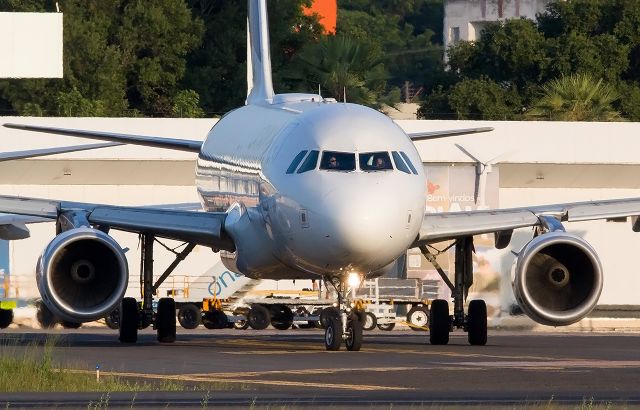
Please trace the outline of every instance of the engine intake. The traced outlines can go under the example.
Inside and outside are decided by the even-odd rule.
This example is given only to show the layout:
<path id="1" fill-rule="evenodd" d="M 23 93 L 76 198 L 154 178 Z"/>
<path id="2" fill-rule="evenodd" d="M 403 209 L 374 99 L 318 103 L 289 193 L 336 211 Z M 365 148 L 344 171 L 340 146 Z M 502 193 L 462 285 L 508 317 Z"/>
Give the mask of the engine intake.
<path id="1" fill-rule="evenodd" d="M 128 284 L 128 266 L 124 253 L 116 241 L 108 235 L 98 230 L 84 227 L 68 230 L 58 235 L 45 249 L 38 262 L 37 273 L 37 284 L 43 300 L 52 312 L 62 320 L 78 322 L 86 322 L 104 317 L 117 307 L 125 292 Z"/>
<path id="2" fill-rule="evenodd" d="M 603 284 L 603 277 L 601 264 L 595 251 L 583 238 L 564 232 L 557 231 L 540 235 L 528 243 L 519 254 L 514 264 L 514 275 L 513 288 L 516 299 L 525 313 L 535 321 L 544 325 L 559 326 L 572 324 L 585 317 L 595 306 L 599 298 Z"/>

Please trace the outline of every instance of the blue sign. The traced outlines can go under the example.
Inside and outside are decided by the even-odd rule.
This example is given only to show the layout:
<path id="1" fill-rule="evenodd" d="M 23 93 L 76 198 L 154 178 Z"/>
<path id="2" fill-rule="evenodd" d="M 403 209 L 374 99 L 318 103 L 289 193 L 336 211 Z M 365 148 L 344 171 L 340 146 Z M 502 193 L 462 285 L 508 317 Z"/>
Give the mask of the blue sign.
<path id="1" fill-rule="evenodd" d="M 244 276 L 242 274 L 233 272 L 226 270 L 219 277 L 213 276 L 212 281 L 208 287 L 208 292 L 213 296 L 218 296 L 222 293 L 222 291 L 228 287 L 231 283 L 235 282 L 237 278 Z M 214 294 L 214 288 L 215 290 L 215 295 Z"/>
<path id="2" fill-rule="evenodd" d="M 9 241 L 0 240 L 0 298 L 7 297 L 5 294 L 5 290 L 4 283 L 5 277 L 8 277 L 10 264 L 9 257 Z"/>
<path id="3" fill-rule="evenodd" d="M 10 264 L 9 257 L 9 243 L 8 241 L 0 240 L 0 270 L 4 270 L 4 273 L 7 274 L 9 273 Z"/>

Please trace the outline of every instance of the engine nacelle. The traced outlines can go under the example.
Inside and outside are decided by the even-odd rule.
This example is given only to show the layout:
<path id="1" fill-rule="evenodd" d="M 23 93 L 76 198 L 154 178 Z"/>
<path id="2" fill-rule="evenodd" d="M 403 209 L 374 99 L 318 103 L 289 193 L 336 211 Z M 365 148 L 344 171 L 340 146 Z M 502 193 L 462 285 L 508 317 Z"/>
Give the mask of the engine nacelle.
<path id="1" fill-rule="evenodd" d="M 117 307 L 125 292 L 128 284 L 128 265 L 123 251 L 116 241 L 108 235 L 99 230 L 83 227 L 69 230 L 57 235 L 46 248 L 38 261 L 37 272 L 37 284 L 43 300 L 52 312 L 61 319 L 74 322 L 85 322 L 95 320 L 106 316 Z"/>
<path id="2" fill-rule="evenodd" d="M 585 317 L 595 306 L 599 298 L 603 284 L 603 277 L 601 264 L 595 251 L 584 239 L 565 232 L 555 231 L 538 236 L 528 243 L 519 254 L 514 264 L 514 273 L 513 288 L 516 299 L 520 306 L 527 315 L 537 322 L 545 325 L 560 326 L 572 324 Z"/>

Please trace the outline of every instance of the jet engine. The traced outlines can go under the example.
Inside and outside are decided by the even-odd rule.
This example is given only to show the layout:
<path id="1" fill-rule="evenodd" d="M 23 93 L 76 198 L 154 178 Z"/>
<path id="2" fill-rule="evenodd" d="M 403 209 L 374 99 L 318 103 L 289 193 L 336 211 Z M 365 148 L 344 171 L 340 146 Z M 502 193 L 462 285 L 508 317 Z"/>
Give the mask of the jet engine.
<path id="1" fill-rule="evenodd" d="M 86 322 L 107 316 L 117 306 L 124 295 L 128 284 L 128 265 L 123 251 L 115 240 L 101 231 L 85 227 L 81 227 L 66 231 L 56 236 L 45 249 L 39 260 L 36 272 L 38 287 L 44 302 L 56 316 L 63 320 L 75 322 Z"/>
<path id="2" fill-rule="evenodd" d="M 514 264 L 513 290 L 517 301 L 525 313 L 535 321 L 544 325 L 559 326 L 568 325 L 578 321 L 587 315 L 595 306 L 599 298 L 603 284 L 603 277 L 601 264 L 595 251 L 584 239 L 562 231 L 554 231 L 536 237 L 525 246 L 519 254 Z"/>

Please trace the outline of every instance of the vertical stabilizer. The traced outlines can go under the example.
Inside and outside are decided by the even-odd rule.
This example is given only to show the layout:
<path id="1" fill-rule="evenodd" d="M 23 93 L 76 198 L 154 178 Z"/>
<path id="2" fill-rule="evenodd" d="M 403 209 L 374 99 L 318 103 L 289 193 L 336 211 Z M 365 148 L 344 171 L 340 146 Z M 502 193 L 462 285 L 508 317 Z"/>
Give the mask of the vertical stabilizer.
<path id="1" fill-rule="evenodd" d="M 246 104 L 271 104 L 274 94 L 272 80 L 269 33 L 266 0 L 248 0 L 247 49 L 247 70 L 248 92 Z"/>

